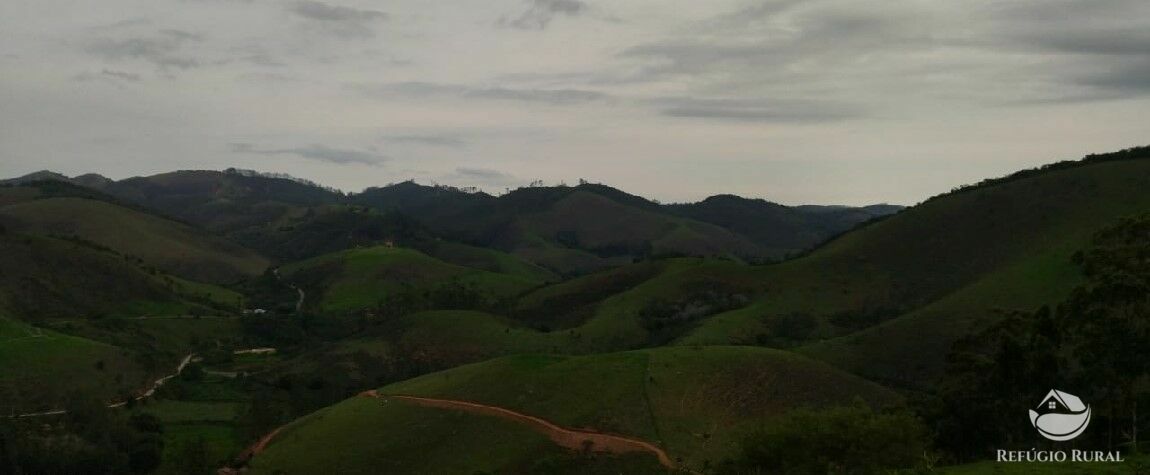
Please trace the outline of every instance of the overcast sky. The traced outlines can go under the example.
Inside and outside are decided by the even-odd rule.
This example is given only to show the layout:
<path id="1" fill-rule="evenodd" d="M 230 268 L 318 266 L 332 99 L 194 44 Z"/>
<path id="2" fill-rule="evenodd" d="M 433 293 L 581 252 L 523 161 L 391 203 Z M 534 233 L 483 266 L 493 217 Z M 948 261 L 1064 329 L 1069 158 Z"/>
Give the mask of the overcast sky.
<path id="1" fill-rule="evenodd" d="M 501 190 L 537 179 L 552 182 L 590 179 L 663 201 L 696 200 L 711 194 L 732 193 L 787 203 L 913 203 L 962 184 L 1047 162 L 1150 143 L 1150 2 L 1143 0 L 777 0 L 460 0 L 304 1 L 236 0 L 5 0 L 0 3 L 0 177 L 47 169 L 72 174 L 97 171 L 114 179 L 181 169 L 247 168 L 288 173 L 351 191 L 405 179 Z"/>

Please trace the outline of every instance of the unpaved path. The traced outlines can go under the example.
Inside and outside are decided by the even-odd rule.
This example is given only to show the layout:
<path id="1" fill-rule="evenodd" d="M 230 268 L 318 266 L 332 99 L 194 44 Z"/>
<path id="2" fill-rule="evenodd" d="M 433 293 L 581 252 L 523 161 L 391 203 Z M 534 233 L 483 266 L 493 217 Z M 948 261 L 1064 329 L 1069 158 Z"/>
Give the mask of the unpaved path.
<path id="1" fill-rule="evenodd" d="M 153 396 L 156 390 L 166 382 L 171 379 L 181 374 L 184 369 L 193 359 L 196 355 L 193 353 L 185 356 L 172 374 L 163 377 L 156 380 L 151 386 L 147 388 L 139 395 L 133 399 L 139 401 Z M 63 409 L 59 409 L 49 411 L 11 415 L 10 418 L 21 418 L 34 417 L 65 414 L 67 411 Z M 127 402 L 122 400 L 121 402 L 113 403 L 107 405 L 108 408 L 116 408 L 125 406 Z"/>
<path id="2" fill-rule="evenodd" d="M 306 296 L 305 292 L 302 288 L 298 287 L 293 283 L 283 281 L 280 275 L 279 268 L 273 269 L 273 273 L 277 280 L 286 284 L 291 288 L 296 290 L 298 294 L 298 298 L 295 307 L 295 311 L 297 314 L 301 312 Z"/>
<path id="3" fill-rule="evenodd" d="M 615 435 L 582 430 L 567 429 L 540 418 L 499 407 L 465 401 L 398 395 L 382 395 L 373 389 L 360 394 L 361 396 L 385 399 L 394 399 L 411 402 L 422 406 L 456 410 L 498 417 L 525 425 L 545 435 L 558 445 L 573 450 L 589 449 L 594 451 L 615 453 L 648 452 L 655 454 L 662 465 L 673 470 L 677 469 L 675 463 L 661 448 L 647 441 Z"/>

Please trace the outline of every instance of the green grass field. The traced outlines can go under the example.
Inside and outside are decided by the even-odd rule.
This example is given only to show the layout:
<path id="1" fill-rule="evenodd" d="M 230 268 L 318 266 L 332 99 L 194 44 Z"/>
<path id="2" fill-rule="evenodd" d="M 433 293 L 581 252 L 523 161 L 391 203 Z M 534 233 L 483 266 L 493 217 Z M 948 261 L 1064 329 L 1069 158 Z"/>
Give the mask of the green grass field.
<path id="1" fill-rule="evenodd" d="M 751 430 L 796 406 L 850 404 L 859 399 L 878 406 L 901 404 L 897 394 L 822 363 L 784 352 L 751 347 L 669 347 L 650 350 L 569 357 L 554 355 L 517 355 L 454 368 L 384 387 L 382 393 L 476 401 L 542 417 L 569 428 L 589 428 L 650 440 L 696 469 L 734 455 L 740 440 Z M 521 440 L 530 435 L 516 427 L 506 428 L 495 422 L 475 427 L 434 422 L 443 415 L 433 409 L 388 403 L 366 398 L 352 398 L 297 421 L 283 438 L 253 462 L 253 468 L 272 469 L 296 463 L 334 463 L 344 470 L 368 470 L 384 462 L 377 453 L 393 453 L 386 448 L 400 443 L 413 429 L 396 430 L 397 424 L 376 417 L 411 417 L 412 421 L 429 420 L 428 436 L 448 440 L 442 447 L 424 447 L 433 453 L 448 451 L 461 459 L 472 453 L 514 451 L 498 455 L 500 463 L 527 457 L 533 445 Z M 508 438 L 521 441 L 519 449 L 493 446 Z M 320 443 L 333 449 L 306 453 L 300 448 Z M 476 469 L 493 469 L 482 460 Z"/>
<path id="2" fill-rule="evenodd" d="M 231 282 L 247 276 L 258 275 L 267 267 L 268 261 L 254 252 L 185 225 L 106 202 L 79 198 L 56 197 L 22 202 L 0 207 L 0 220 L 16 231 L 50 235 L 75 236 L 112 249 L 122 254 L 138 257 L 146 264 L 173 274 L 209 282 Z"/>
<path id="3" fill-rule="evenodd" d="M 756 335 L 769 333 L 769 322 L 782 315 L 800 311 L 817 317 L 820 325 L 803 351 L 866 376 L 903 385 L 922 386 L 938 375 L 951 342 L 994 317 L 995 308 L 1031 310 L 1057 301 L 1080 280 L 1070 260 L 1074 252 L 1086 246 L 1092 233 L 1126 216 L 1150 211 L 1150 160 L 1092 164 L 1068 170 L 1059 170 L 999 185 L 943 196 L 841 237 L 800 259 L 753 268 L 752 275 L 765 289 L 755 306 L 708 318 L 678 342 L 684 344 L 749 343 Z M 843 321 L 860 320 L 858 328 L 832 326 L 829 321 L 837 315 Z"/>
<path id="4" fill-rule="evenodd" d="M 286 280 L 299 282 L 312 297 L 308 304 L 324 312 L 344 312 L 368 308 L 376 305 L 387 295 L 398 292 L 405 283 L 416 289 L 426 289 L 438 284 L 454 281 L 497 297 L 512 296 L 543 282 L 519 275 L 502 274 L 450 264 L 410 249 L 377 246 L 333 253 L 284 266 L 280 272 Z"/>
<path id="5" fill-rule="evenodd" d="M 305 417 L 287 427 L 249 467 L 252 474 L 275 474 L 338 473 L 347 474 L 410 473 L 664 473 L 653 456 L 595 457 L 594 461 L 578 460 L 566 451 L 553 445 L 547 438 L 517 424 L 490 417 L 421 407 L 407 403 L 395 401 L 385 403 L 372 398 L 353 398 Z M 563 471 L 565 463 L 574 466 Z"/>
<path id="6" fill-rule="evenodd" d="M 0 406 L 4 414 L 59 409 L 69 393 L 76 391 L 106 400 L 125 395 L 145 384 L 145 373 L 125 349 L 83 338 L 65 335 L 51 330 L 33 327 L 23 323 L 0 317 Z"/>

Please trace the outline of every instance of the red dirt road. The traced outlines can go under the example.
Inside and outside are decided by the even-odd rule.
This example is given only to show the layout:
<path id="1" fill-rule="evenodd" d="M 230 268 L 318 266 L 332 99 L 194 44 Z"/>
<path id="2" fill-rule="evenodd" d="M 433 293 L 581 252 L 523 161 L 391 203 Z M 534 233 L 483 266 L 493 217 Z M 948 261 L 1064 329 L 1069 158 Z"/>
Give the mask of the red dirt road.
<path id="1" fill-rule="evenodd" d="M 545 435 L 558 445 L 573 450 L 581 450 L 588 448 L 594 451 L 615 453 L 648 452 L 655 454 L 662 465 L 673 470 L 677 468 L 668 455 L 660 448 L 646 441 L 615 435 L 579 430 L 566 429 L 543 419 L 496 406 L 492 406 L 465 401 L 397 395 L 382 395 L 373 389 L 359 394 L 364 397 L 402 400 L 428 407 L 458 410 L 473 413 L 498 417 L 525 425 Z"/>

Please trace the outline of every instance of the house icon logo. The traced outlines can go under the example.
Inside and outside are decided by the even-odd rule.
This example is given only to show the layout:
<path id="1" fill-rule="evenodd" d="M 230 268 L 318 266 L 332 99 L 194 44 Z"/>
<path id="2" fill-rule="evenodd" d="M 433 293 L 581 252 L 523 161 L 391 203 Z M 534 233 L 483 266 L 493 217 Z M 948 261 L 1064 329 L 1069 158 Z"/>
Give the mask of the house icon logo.
<path id="1" fill-rule="evenodd" d="M 1029 415 L 1031 423 L 1042 436 L 1052 441 L 1067 441 L 1075 438 L 1085 431 L 1091 419 L 1090 407 L 1086 405 L 1076 396 L 1058 390 L 1052 389 L 1044 398 L 1038 408 L 1029 410 Z"/>

